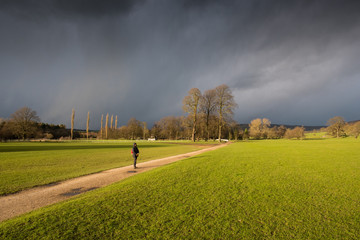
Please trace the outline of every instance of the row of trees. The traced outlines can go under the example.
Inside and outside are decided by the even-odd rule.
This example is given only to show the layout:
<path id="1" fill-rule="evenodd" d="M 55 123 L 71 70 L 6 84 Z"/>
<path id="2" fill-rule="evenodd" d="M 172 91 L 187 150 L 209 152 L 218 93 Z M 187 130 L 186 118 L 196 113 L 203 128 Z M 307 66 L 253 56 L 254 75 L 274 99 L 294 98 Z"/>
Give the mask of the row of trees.
<path id="1" fill-rule="evenodd" d="M 90 112 L 87 115 L 87 122 L 86 133 L 77 131 L 74 131 L 75 111 L 73 110 L 71 116 L 71 129 L 66 129 L 65 125 L 57 125 L 41 123 L 35 111 L 27 107 L 22 108 L 13 113 L 9 120 L 0 119 L 0 140 L 15 139 L 43 138 L 52 139 L 66 138 L 93 137 L 101 139 L 146 139 L 150 137 L 160 139 L 190 139 L 193 141 L 201 139 L 211 140 L 226 138 L 231 140 L 246 139 L 266 139 L 293 138 L 300 139 L 304 138 L 305 131 L 304 127 L 287 128 L 284 126 L 271 125 L 271 121 L 266 118 L 258 118 L 251 121 L 249 125 L 241 125 L 232 119 L 233 110 L 236 106 L 229 88 L 225 84 L 214 89 L 208 90 L 201 94 L 200 90 L 195 88 L 191 89 L 183 101 L 183 110 L 189 114 L 186 116 L 168 116 L 163 118 L 156 122 L 151 129 L 148 129 L 147 123 L 131 118 L 125 126 L 117 127 L 118 117 L 106 115 L 105 125 L 104 122 L 104 114 L 101 118 L 100 132 L 89 132 Z M 342 117 L 338 116 L 330 119 L 327 123 L 328 127 L 321 130 L 335 137 L 354 136 L 356 139 L 360 134 L 360 121 L 350 123 L 346 123 Z"/>
<path id="2" fill-rule="evenodd" d="M 134 118 L 130 119 L 127 125 L 117 128 L 117 116 L 115 116 L 115 124 L 113 125 L 113 116 L 112 114 L 109 128 L 109 114 L 106 115 L 106 122 L 103 127 L 103 122 L 104 114 L 101 118 L 101 127 L 97 138 L 106 139 L 117 139 L 121 138 L 128 139 L 145 139 L 150 136 L 162 139 L 190 139 L 194 141 L 197 139 L 221 139 L 222 136 L 229 139 L 270 139 L 291 138 L 302 139 L 305 137 L 305 128 L 298 126 L 294 128 L 287 128 L 283 125 L 279 126 L 271 126 L 271 121 L 266 118 L 262 118 L 253 119 L 249 125 L 245 130 L 237 123 L 232 119 L 233 111 L 237 106 L 234 100 L 229 87 L 225 85 L 221 85 L 213 89 L 207 90 L 202 95 L 199 89 L 195 88 L 191 89 L 183 100 L 183 109 L 189 115 L 177 117 L 171 116 L 165 117 L 155 123 L 153 127 L 149 130 L 146 122 L 142 122 Z M 336 137 L 354 136 L 356 139 L 360 134 L 360 121 L 348 123 L 339 115 L 328 120 L 328 127 L 320 130 L 330 135 Z M 27 108 L 24 108 L 13 114 L 13 122 L 17 123 L 17 135 L 25 138 L 24 131 L 25 133 L 27 128 L 30 132 L 35 128 L 29 124 L 19 124 L 19 119 L 23 119 L 24 123 L 39 120 L 35 112 Z M 73 137 L 74 119 L 75 113 L 73 108 L 71 119 L 71 140 Z M 86 138 L 89 138 L 89 122 L 90 114 L 88 111 L 87 120 Z M 24 125 L 24 127 L 18 127 Z"/>
<path id="3" fill-rule="evenodd" d="M 114 125 L 110 124 L 110 127 L 106 122 L 104 126 L 101 123 L 101 129 L 98 134 L 98 138 L 103 139 L 145 139 L 149 137 L 149 132 L 150 132 L 147 128 L 147 124 L 146 122 L 142 122 L 134 118 L 132 118 L 128 121 L 127 125 L 117 128 L 117 123 Z M 107 120 L 108 118 L 108 114 L 106 118 Z M 103 115 L 102 118 L 103 120 Z M 117 120 L 117 115 L 116 118 Z"/>
<path id="4" fill-rule="evenodd" d="M 232 119 L 233 111 L 236 106 L 231 90 L 227 85 L 221 85 L 217 87 L 206 91 L 202 94 L 199 89 L 195 88 L 191 89 L 183 100 L 183 110 L 189 115 L 177 117 L 169 116 L 163 118 L 154 124 L 154 126 L 149 130 L 146 122 L 142 122 L 134 118 L 130 119 L 127 125 L 117 128 L 117 116 L 115 116 L 115 124 L 113 125 L 114 118 L 113 114 L 109 122 L 109 114 L 106 115 L 106 119 L 104 124 L 104 115 L 102 115 L 100 129 L 96 136 L 101 139 L 118 138 L 134 139 L 152 137 L 163 139 L 191 139 L 194 141 L 201 138 L 205 140 L 233 136 L 237 138 L 241 129 L 237 125 Z M 50 138 L 54 138 L 63 137 L 64 133 L 72 139 L 80 136 L 78 132 L 74 131 L 75 119 L 75 110 L 73 109 L 71 115 L 71 126 L 70 130 L 65 129 L 64 125 L 41 127 L 40 119 L 34 111 L 27 107 L 25 107 L 12 114 L 11 120 L 1 120 L 0 139 L 18 139 L 41 138 L 45 137 Z M 86 137 L 89 138 L 89 130 L 90 114 L 88 111 L 87 120 Z M 63 134 L 60 134 L 51 132 L 52 127 L 61 129 Z"/>
<path id="5" fill-rule="evenodd" d="M 271 126 L 271 121 L 266 118 L 261 119 L 259 118 L 252 120 L 248 128 L 244 129 L 232 119 L 233 113 L 233 109 L 237 107 L 232 95 L 229 87 L 225 85 L 221 85 L 213 89 L 207 90 L 202 95 L 199 89 L 195 88 L 191 89 L 185 97 L 183 101 L 183 109 L 189 115 L 177 117 L 173 116 L 168 116 L 161 119 L 150 129 L 147 128 L 147 123 L 131 118 L 126 126 L 117 127 L 117 116 L 115 116 L 115 123 L 113 126 L 113 114 L 109 125 L 109 114 L 106 115 L 106 122 L 103 127 L 103 122 L 104 114 L 101 118 L 101 127 L 97 138 L 104 139 L 117 139 L 121 138 L 126 139 L 145 139 L 151 136 L 160 139 L 190 139 L 194 141 L 197 139 L 214 140 L 222 137 L 235 140 L 240 139 L 278 139 L 283 138 L 294 139 L 303 139 L 305 136 L 305 128 L 301 126 L 293 128 L 287 128 L 283 125 L 279 126 Z M 342 117 L 337 116 L 327 121 L 328 128 L 322 130 L 335 137 L 348 136 L 353 135 L 356 139 L 360 133 L 360 122 L 346 123 Z M 87 122 L 86 137 L 89 138 L 89 113 L 88 111 Z M 71 132 L 73 132 L 74 110 L 72 111 L 72 125 Z"/>
<path id="6" fill-rule="evenodd" d="M 305 128 L 303 127 L 298 126 L 292 129 L 284 127 L 283 125 L 279 126 L 275 126 L 271 127 L 271 122 L 269 119 L 265 118 L 262 119 L 258 118 L 253 120 L 252 120 L 250 124 L 249 125 L 249 133 L 248 135 L 253 139 L 275 139 L 286 138 L 290 139 L 294 138 L 299 139 L 303 139 L 305 136 Z M 246 135 L 245 138 L 247 137 Z"/>
<path id="7" fill-rule="evenodd" d="M 266 118 L 262 119 L 258 118 L 251 121 L 249 125 L 249 137 L 256 139 L 267 139 L 290 138 L 303 139 L 305 136 L 305 128 L 299 126 L 292 129 L 288 128 L 284 126 L 274 126 L 270 128 L 271 124 L 270 120 Z M 347 123 L 344 118 L 339 116 L 335 116 L 327 121 L 327 127 L 319 130 L 322 132 L 326 132 L 330 136 L 338 138 L 341 137 L 353 136 L 357 139 L 360 134 L 360 121 L 358 121 Z"/>
<path id="8" fill-rule="evenodd" d="M 153 127 L 149 130 L 146 122 L 142 122 L 134 118 L 130 119 L 127 125 L 119 128 L 113 127 L 111 119 L 110 128 L 108 123 L 109 114 L 106 115 L 106 122 L 103 126 L 103 115 L 101 121 L 101 126 L 99 134 L 99 138 L 119 138 L 134 139 L 152 137 L 160 139 L 190 139 L 194 141 L 201 138 L 207 140 L 211 138 L 216 138 L 221 139 L 224 135 L 229 136 L 229 127 L 236 132 L 233 125 L 236 125 L 232 119 L 234 109 L 237 105 L 234 100 L 231 90 L 228 86 L 223 84 L 213 89 L 207 90 L 202 94 L 200 90 L 196 88 L 190 90 L 183 100 L 183 108 L 184 112 L 188 113 L 188 116 L 182 116 L 178 117 L 170 116 L 165 117 L 156 122 Z"/>
<path id="9" fill-rule="evenodd" d="M 11 115 L 11 118 L 7 120 L 3 119 L 0 119 L 0 140 L 13 139 L 27 139 L 34 138 L 38 139 L 43 138 L 51 139 L 54 138 L 58 139 L 62 137 L 68 137 L 70 134 L 70 130 L 66 129 L 64 124 L 58 125 L 43 123 L 40 122 L 40 119 L 35 111 L 27 107 L 21 108 Z M 75 133 L 75 137 L 80 137 L 79 133 Z"/>
<path id="10" fill-rule="evenodd" d="M 151 138 L 176 140 L 185 139 L 189 140 L 192 138 L 193 126 L 193 120 L 192 116 L 167 116 L 156 122 L 151 129 L 147 129 L 147 124 L 134 118 L 130 119 L 127 124 L 116 129 L 112 128 L 108 128 L 108 139 L 144 139 Z M 216 117 L 212 118 L 207 128 L 203 117 L 199 116 L 197 120 L 196 135 L 196 140 L 203 139 L 211 139 L 215 140 L 218 136 L 218 121 Z M 233 122 L 230 124 L 224 124 L 221 131 L 222 137 L 225 138 L 238 139 L 242 132 L 240 125 Z M 102 135 L 100 130 L 98 137 L 105 139 L 106 137 L 104 128 Z"/>
<path id="11" fill-rule="evenodd" d="M 233 96 L 231 90 L 227 85 L 224 84 L 219 86 L 214 89 L 206 90 L 203 95 L 198 88 L 192 88 L 185 97 L 183 101 L 183 110 L 190 115 L 188 115 L 192 120 L 190 124 L 192 128 L 191 139 L 194 142 L 196 138 L 198 125 L 198 119 L 201 119 L 205 127 L 206 136 L 205 138 L 207 141 L 210 137 L 210 128 L 212 119 L 216 119 L 217 123 L 218 138 L 221 142 L 222 130 L 225 124 L 232 122 L 233 111 L 237 106 Z"/>
<path id="12" fill-rule="evenodd" d="M 303 139 L 305 136 L 305 128 L 298 126 L 292 129 L 288 128 L 284 126 L 274 126 L 270 128 L 271 123 L 269 119 L 265 118 L 262 119 L 258 118 L 251 121 L 249 125 L 249 137 L 256 139 L 267 139 L 290 138 Z M 338 138 L 341 137 L 353 136 L 357 139 L 360 134 L 360 121 L 358 121 L 347 123 L 344 118 L 339 116 L 335 116 L 327 121 L 327 127 L 319 130 L 322 132 L 326 132 L 330 136 Z"/>

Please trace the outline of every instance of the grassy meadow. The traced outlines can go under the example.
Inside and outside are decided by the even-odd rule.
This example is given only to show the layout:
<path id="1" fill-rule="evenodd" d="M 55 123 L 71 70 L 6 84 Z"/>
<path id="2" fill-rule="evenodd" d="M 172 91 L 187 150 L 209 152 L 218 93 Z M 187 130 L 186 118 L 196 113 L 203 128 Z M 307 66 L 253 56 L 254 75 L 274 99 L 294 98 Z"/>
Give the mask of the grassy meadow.
<path id="1" fill-rule="evenodd" d="M 107 187 L 89 192 L 64 202 L 50 206 L 16 218 L 0 223 L 0 239 L 7 239 L 198 239 L 360 239 L 360 141 L 353 139 L 327 139 L 325 140 L 272 140 L 239 142 L 220 149 L 176 162 L 142 174 L 136 175 Z"/>
<path id="2" fill-rule="evenodd" d="M 133 142 L 127 141 L 75 142 L 22 142 L 0 143 L 0 195 L 8 194 L 36 186 L 43 185 L 109 169 L 130 165 L 134 162 L 130 153 Z M 161 143 L 147 142 L 138 142 L 139 149 L 141 154 L 137 162 L 142 162 L 197 150 L 205 148 L 199 144 L 197 146 L 185 144 L 176 145 L 163 142 Z"/>

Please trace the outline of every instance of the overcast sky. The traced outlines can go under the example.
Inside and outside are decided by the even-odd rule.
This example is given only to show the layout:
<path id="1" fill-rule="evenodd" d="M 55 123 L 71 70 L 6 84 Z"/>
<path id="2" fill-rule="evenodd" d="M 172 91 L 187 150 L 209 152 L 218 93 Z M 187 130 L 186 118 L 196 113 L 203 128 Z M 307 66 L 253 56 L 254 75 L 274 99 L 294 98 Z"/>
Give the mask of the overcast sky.
<path id="1" fill-rule="evenodd" d="M 291 1 L 251 0 L 246 1 L 184 0 L 124 0 L 120 1 L 80 0 L 65 1 L 57 0 L 0 0 L 0 117 L 7 118 L 20 107 L 27 106 L 36 111 L 43 122 L 70 125 L 71 109 L 75 108 L 75 128 L 86 128 L 86 112 L 90 111 L 92 129 L 99 129 L 101 114 L 118 115 L 119 125 L 123 125 L 132 117 L 150 124 L 166 116 L 182 114 L 182 100 L 190 89 L 196 87 L 203 92 L 225 83 L 231 88 L 238 106 L 233 119 L 241 123 L 247 123 L 255 117 L 268 117 L 273 123 L 311 125 L 324 125 L 329 118 L 340 115 L 348 121 L 360 119 L 360 1 L 332 0 Z"/>

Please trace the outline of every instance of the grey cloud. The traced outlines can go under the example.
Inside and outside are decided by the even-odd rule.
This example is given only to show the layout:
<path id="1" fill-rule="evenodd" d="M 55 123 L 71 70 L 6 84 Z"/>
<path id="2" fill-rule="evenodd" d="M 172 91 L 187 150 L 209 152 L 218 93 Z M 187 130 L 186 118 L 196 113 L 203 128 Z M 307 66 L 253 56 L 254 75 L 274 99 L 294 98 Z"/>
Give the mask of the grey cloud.
<path id="1" fill-rule="evenodd" d="M 57 0 L 54 4 L 55 7 L 59 8 L 60 11 L 72 15 L 80 14 L 80 15 L 93 17 L 113 15 L 127 13 L 136 5 L 144 1 L 142 0 L 120 0 L 122 1 L 112 0 L 103 1 L 99 0 L 77 0 L 69 2 L 61 1 L 62 0 Z"/>
<path id="2" fill-rule="evenodd" d="M 268 117 L 274 122 L 305 124 L 323 124 L 331 114 L 343 113 L 347 121 L 360 118 L 353 101 L 360 100 L 354 90 L 358 86 L 355 79 L 359 74 L 357 64 L 360 60 L 360 45 L 359 3 L 352 1 L 154 1 L 107 1 L 103 4 L 98 1 L 10 1 L 2 2 L 0 13 L 0 52 L 0 75 L 2 84 L 7 86 L 0 89 L 0 98 L 3 104 L 0 110 L 2 117 L 6 117 L 23 105 L 29 105 L 38 112 L 43 121 L 70 124 L 71 109 L 75 108 L 80 127 L 84 127 L 87 110 L 92 113 L 91 128 L 99 128 L 101 114 L 118 114 L 120 123 L 124 124 L 132 117 L 151 123 L 165 116 L 182 114 L 181 101 L 191 87 L 198 87 L 203 91 L 224 83 L 231 86 L 239 107 L 235 114 L 236 121 L 246 122 L 255 117 Z M 334 95 L 338 89 L 348 94 L 336 103 Z"/>
<path id="3" fill-rule="evenodd" d="M 18 0 L 14 1 L 10 0 L 2 0 L 0 3 L 0 7 L 1 11 L 7 12 L 29 20 L 32 19 L 37 19 L 45 17 L 58 17 L 62 18 L 67 17 L 76 18 L 80 17 L 93 18 L 125 14 L 129 13 L 135 6 L 145 1 L 146 0 L 123 0 L 119 1 L 115 0 L 108 0 L 104 1 L 100 0 L 74 0 L 70 1 L 54 0 L 45 0 L 41 1 L 33 0 Z"/>

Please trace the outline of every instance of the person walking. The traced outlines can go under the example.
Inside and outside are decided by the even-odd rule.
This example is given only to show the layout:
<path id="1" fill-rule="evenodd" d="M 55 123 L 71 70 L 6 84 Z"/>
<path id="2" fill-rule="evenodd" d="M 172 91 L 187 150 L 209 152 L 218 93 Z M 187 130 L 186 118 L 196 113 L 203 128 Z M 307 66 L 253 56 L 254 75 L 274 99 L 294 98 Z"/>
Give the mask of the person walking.
<path id="1" fill-rule="evenodd" d="M 137 144 L 135 143 L 134 142 L 133 147 L 131 152 L 134 159 L 134 169 L 138 168 L 136 166 L 136 162 L 139 155 L 139 151 L 137 147 Z"/>

